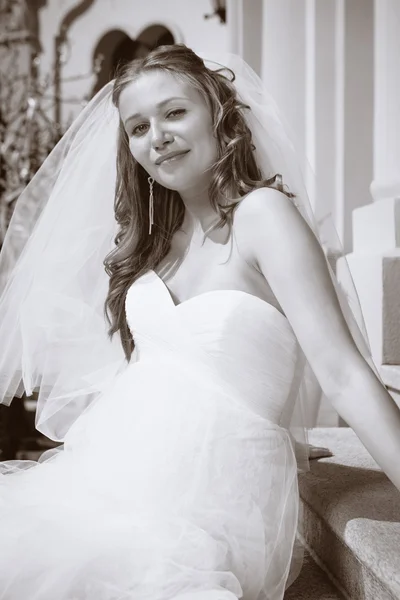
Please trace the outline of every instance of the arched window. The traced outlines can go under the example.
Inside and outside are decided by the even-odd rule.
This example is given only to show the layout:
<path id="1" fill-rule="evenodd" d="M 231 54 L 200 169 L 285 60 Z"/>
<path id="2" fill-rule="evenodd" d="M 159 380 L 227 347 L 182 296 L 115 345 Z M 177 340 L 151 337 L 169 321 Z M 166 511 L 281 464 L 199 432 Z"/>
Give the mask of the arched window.
<path id="1" fill-rule="evenodd" d="M 112 30 L 103 35 L 97 44 L 93 53 L 93 59 L 94 65 L 100 59 L 101 65 L 96 82 L 92 91 L 92 96 L 96 93 L 109 81 L 114 77 L 116 68 L 120 65 L 125 63 L 135 58 L 143 57 L 152 50 L 161 45 L 175 44 L 174 37 L 170 30 L 163 25 L 155 24 L 143 30 L 135 40 L 131 39 L 123 30 Z"/>

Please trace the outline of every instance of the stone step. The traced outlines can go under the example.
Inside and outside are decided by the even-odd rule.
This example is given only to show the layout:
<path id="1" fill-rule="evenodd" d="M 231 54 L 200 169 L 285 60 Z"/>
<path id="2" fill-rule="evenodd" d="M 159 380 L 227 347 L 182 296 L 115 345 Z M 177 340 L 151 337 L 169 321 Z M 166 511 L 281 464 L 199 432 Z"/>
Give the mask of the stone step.
<path id="1" fill-rule="evenodd" d="M 304 511 L 304 542 L 318 558 L 319 563 L 329 572 L 332 578 L 351 600 L 400 600 L 400 494 L 379 468 L 350 428 L 336 428 L 318 428 L 311 431 L 309 437 L 311 443 L 317 446 L 326 446 L 334 453 L 333 457 L 312 461 L 310 472 L 302 474 L 299 479 L 300 490 Z"/>
<path id="2" fill-rule="evenodd" d="M 336 589 L 327 576 L 306 552 L 302 569 L 298 577 L 285 593 L 284 600 L 344 600 L 344 597 Z"/>

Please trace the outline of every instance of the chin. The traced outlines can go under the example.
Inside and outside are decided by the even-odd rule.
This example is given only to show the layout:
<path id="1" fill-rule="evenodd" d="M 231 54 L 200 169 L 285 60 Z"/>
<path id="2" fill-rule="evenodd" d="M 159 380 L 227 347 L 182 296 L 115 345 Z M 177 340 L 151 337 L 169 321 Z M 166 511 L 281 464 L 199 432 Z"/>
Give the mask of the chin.
<path id="1" fill-rule="evenodd" d="M 159 184 L 168 189 L 179 192 L 184 190 L 189 186 L 188 182 L 185 177 L 184 179 L 179 177 L 174 177 L 166 177 L 158 178 L 157 181 Z"/>
<path id="2" fill-rule="evenodd" d="M 194 174 L 193 176 L 186 171 L 185 173 L 180 175 L 171 173 L 170 175 L 166 176 L 158 177 L 157 180 L 161 185 L 168 189 L 176 191 L 179 193 L 192 188 L 197 185 L 196 182 L 201 179 Z"/>

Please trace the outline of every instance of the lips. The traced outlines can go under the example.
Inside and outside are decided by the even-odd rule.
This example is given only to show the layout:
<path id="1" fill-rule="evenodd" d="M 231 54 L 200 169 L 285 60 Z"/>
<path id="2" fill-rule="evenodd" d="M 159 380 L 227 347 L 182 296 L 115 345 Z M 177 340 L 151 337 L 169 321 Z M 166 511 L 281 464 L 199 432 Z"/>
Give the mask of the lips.
<path id="1" fill-rule="evenodd" d="M 158 158 L 155 162 L 157 166 L 176 157 L 182 156 L 188 153 L 190 151 L 186 150 L 184 151 L 178 151 L 172 152 L 168 154 Z"/>

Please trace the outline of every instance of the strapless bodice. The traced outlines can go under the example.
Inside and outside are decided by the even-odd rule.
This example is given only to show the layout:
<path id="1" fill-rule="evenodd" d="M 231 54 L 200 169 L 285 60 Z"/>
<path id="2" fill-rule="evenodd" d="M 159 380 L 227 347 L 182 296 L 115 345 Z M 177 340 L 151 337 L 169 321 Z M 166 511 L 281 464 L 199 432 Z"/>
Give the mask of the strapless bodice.
<path id="1" fill-rule="evenodd" d="M 226 289 L 205 292 L 175 306 L 168 288 L 153 270 L 136 280 L 129 290 L 126 299 L 126 311 L 128 323 L 135 341 L 134 360 L 140 362 L 159 361 L 186 372 L 193 366 L 200 386 L 209 380 L 220 385 L 221 389 L 235 397 L 259 414 L 280 425 L 284 409 L 297 393 L 301 370 L 299 366 L 300 353 L 297 340 L 287 318 L 272 305 L 255 296 L 243 291 Z"/>

